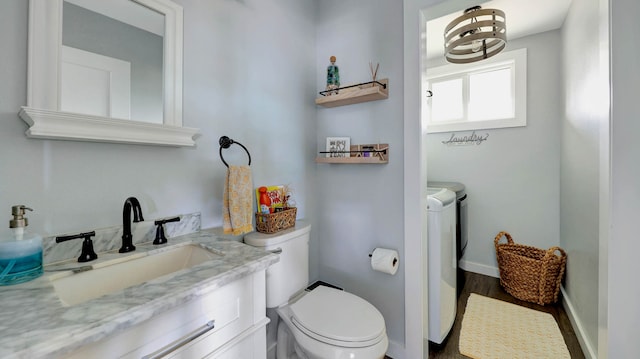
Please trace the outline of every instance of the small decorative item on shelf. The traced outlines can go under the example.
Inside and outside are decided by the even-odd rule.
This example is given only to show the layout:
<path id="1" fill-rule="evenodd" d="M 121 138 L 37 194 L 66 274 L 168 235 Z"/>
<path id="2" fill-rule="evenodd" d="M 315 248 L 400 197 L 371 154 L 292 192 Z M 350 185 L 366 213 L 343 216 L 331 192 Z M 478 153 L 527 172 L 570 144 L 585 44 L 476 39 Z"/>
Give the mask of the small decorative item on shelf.
<path id="1" fill-rule="evenodd" d="M 377 144 L 370 144 L 356 145 L 352 145 L 350 149 L 351 157 L 364 157 L 373 158 L 380 161 L 388 161 L 388 151 L 389 147 L 388 144 Z"/>
<path id="2" fill-rule="evenodd" d="M 326 157 L 331 158 L 337 158 L 350 157 L 350 137 L 326 137 Z"/>
<path id="3" fill-rule="evenodd" d="M 264 186 L 257 189 L 267 189 L 263 192 L 272 199 L 272 211 L 265 213 L 256 212 L 256 231 L 269 234 L 275 233 L 295 226 L 297 211 L 295 206 L 295 202 L 292 198 L 292 190 L 290 186 L 286 185 L 284 186 Z M 278 205 L 274 204 L 274 199 L 276 199 Z"/>
<path id="4" fill-rule="evenodd" d="M 374 146 L 368 145 L 362 145 L 362 153 L 361 151 L 362 157 L 370 157 L 372 152 L 374 151 Z"/>
<path id="5" fill-rule="evenodd" d="M 326 90 L 329 91 L 327 95 L 338 94 L 338 90 L 340 86 L 340 78 L 339 69 L 337 65 L 335 65 L 336 60 L 336 56 L 331 56 L 330 59 L 331 64 L 327 68 L 327 75 Z"/>
<path id="6" fill-rule="evenodd" d="M 372 76 L 372 81 L 371 85 L 372 87 L 376 85 L 375 83 L 377 78 L 377 74 L 379 67 L 379 63 L 376 64 L 376 65 L 374 70 L 373 63 L 369 61 L 369 65 Z"/>

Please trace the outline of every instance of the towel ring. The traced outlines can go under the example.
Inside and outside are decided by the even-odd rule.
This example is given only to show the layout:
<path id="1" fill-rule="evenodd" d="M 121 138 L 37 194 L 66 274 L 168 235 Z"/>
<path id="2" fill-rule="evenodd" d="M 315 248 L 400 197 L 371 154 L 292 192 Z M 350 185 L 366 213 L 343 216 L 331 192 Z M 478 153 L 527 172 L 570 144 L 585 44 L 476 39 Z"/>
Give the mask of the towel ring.
<path id="1" fill-rule="evenodd" d="M 245 146 L 238 142 L 233 140 L 226 136 L 222 136 L 219 140 L 220 147 L 219 150 L 219 154 L 222 161 L 228 169 L 229 166 L 225 160 L 224 159 L 222 153 L 223 148 L 226 149 L 230 147 L 234 143 L 242 147 L 246 152 L 248 156 L 248 165 L 251 165 L 251 156 L 249 152 Z"/>

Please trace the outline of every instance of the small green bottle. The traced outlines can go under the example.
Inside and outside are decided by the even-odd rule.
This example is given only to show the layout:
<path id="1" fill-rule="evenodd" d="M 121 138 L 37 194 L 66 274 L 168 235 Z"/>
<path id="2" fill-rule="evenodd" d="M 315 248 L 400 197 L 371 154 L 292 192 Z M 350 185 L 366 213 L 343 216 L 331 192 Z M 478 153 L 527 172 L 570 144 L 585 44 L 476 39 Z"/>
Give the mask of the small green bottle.
<path id="1" fill-rule="evenodd" d="M 338 93 L 338 89 L 340 86 L 340 80 L 339 69 L 337 65 L 335 65 L 336 60 L 336 56 L 331 56 L 330 59 L 331 64 L 327 68 L 327 79 L 326 90 L 334 90 L 328 93 L 329 95 Z"/>

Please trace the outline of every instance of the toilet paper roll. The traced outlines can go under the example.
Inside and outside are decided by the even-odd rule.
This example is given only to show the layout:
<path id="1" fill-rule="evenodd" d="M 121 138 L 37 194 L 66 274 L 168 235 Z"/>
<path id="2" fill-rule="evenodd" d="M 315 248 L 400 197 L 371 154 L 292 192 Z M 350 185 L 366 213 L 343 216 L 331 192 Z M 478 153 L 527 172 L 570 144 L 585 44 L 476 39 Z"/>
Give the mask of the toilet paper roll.
<path id="1" fill-rule="evenodd" d="M 372 269 L 378 271 L 392 275 L 395 275 L 398 269 L 399 263 L 398 255 L 397 251 L 389 249 L 380 248 L 376 248 L 373 252 L 371 256 L 371 265 Z"/>

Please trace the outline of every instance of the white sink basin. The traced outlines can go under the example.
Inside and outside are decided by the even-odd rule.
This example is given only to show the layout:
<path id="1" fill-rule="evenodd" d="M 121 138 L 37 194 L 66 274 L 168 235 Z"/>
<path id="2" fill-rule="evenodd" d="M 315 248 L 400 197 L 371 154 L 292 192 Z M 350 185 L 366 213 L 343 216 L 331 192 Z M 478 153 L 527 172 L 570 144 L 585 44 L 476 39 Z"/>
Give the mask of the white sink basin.
<path id="1" fill-rule="evenodd" d="M 222 256 L 222 254 L 212 252 L 195 244 L 181 246 L 165 251 L 149 255 L 145 253 L 136 254 L 93 265 L 93 269 L 78 273 L 65 272 L 55 275 L 50 278 L 55 290 L 64 306 L 71 306 L 93 299 L 176 272 Z"/>

